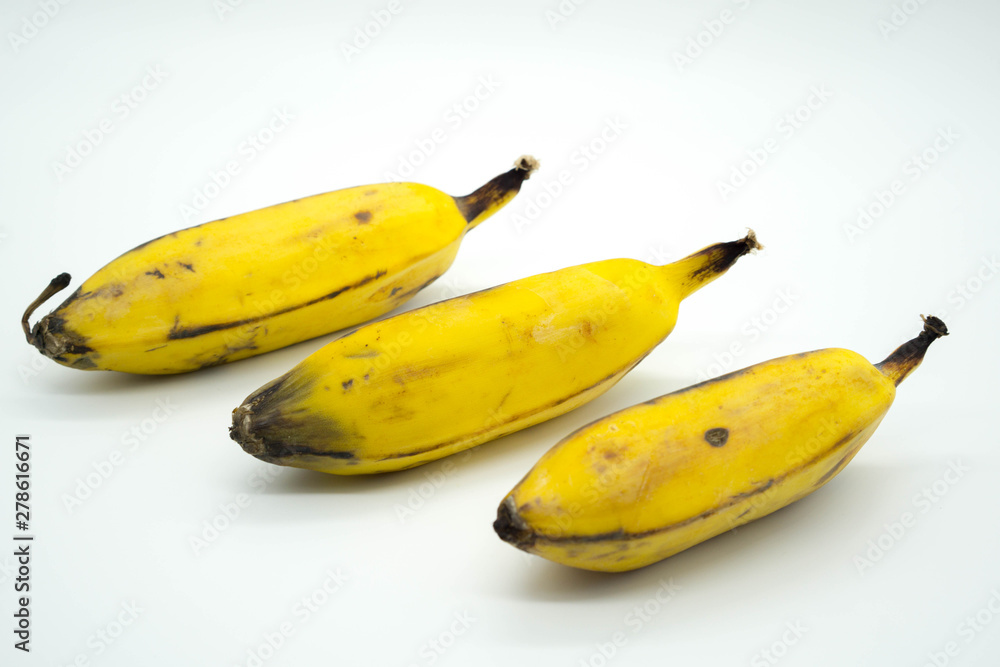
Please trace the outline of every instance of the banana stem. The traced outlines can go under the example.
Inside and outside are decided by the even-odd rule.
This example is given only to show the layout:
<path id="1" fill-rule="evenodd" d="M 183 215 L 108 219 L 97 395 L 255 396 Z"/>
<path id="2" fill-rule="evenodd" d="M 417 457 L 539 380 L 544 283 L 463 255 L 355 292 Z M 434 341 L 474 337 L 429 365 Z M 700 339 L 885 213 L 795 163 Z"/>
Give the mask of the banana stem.
<path id="1" fill-rule="evenodd" d="M 36 337 L 32 332 L 28 320 L 37 308 L 55 294 L 67 287 L 71 280 L 70 274 L 66 273 L 61 273 L 50 281 L 48 285 L 34 301 L 28 306 L 23 315 L 21 320 L 22 328 L 24 332 L 28 343 L 36 346 Z"/>
<path id="2" fill-rule="evenodd" d="M 903 344 L 894 351 L 883 361 L 874 366 L 893 381 L 896 387 L 915 369 L 920 365 L 928 348 L 933 341 L 949 333 L 944 322 L 937 317 L 921 315 L 924 325 L 923 329 L 917 337 Z"/>
<path id="3" fill-rule="evenodd" d="M 467 221 L 469 229 L 473 228 L 496 212 L 518 193 L 523 182 L 529 178 L 533 172 L 539 168 L 539 161 L 533 157 L 525 155 L 516 160 L 513 169 L 494 178 L 478 189 L 468 195 L 454 198 L 460 212 Z"/>
<path id="4" fill-rule="evenodd" d="M 740 257 L 763 248 L 752 229 L 748 229 L 747 236 L 740 240 L 712 245 L 665 267 L 677 272 L 682 299 L 724 274 Z"/>

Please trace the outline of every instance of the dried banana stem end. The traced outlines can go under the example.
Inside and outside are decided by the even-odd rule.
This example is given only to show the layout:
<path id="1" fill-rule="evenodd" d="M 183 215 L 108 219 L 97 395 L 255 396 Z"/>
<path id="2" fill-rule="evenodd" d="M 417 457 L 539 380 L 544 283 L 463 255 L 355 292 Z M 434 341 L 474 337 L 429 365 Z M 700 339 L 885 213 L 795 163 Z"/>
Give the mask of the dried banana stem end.
<path id="1" fill-rule="evenodd" d="M 509 202 L 519 191 L 523 182 L 528 179 L 539 168 L 540 164 L 536 158 L 525 154 L 516 160 L 512 169 L 494 178 L 475 191 L 463 197 L 454 197 L 455 203 L 468 224 L 469 229 L 473 228 L 491 216 Z"/>

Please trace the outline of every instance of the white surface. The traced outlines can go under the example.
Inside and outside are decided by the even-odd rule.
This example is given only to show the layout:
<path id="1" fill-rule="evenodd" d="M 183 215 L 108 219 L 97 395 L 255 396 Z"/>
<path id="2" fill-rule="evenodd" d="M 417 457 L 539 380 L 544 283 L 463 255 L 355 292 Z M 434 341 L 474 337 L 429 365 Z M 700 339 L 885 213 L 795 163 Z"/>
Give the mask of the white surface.
<path id="1" fill-rule="evenodd" d="M 892 20 L 893 2 L 720 2 L 716 3 L 586 2 L 553 29 L 545 17 L 559 3 L 400 1 L 401 12 L 349 63 L 340 46 L 388 3 L 245 2 L 220 17 L 212 0 L 149 4 L 83 0 L 66 4 L 15 52 L 8 35 L 0 52 L 2 152 L 0 175 L 5 359 L 1 498 L 12 498 L 14 433 L 33 435 L 33 653 L 21 655 L 5 633 L 2 664 L 243 665 L 286 622 L 293 631 L 264 665 L 771 664 L 759 651 L 774 646 L 782 665 L 921 665 L 955 641 L 948 665 L 992 665 L 1000 651 L 1000 613 L 976 632 L 964 620 L 992 603 L 1000 611 L 1000 452 L 996 427 L 1000 279 L 982 263 L 998 258 L 998 5 L 984 0 L 921 4 L 899 29 L 883 37 L 878 22 Z M 468 236 L 451 271 L 406 308 L 546 270 L 616 255 L 665 262 L 754 228 L 767 248 L 683 304 L 676 332 L 611 392 L 571 414 L 460 456 L 442 483 L 441 462 L 398 474 L 356 480 L 282 469 L 249 458 L 227 435 L 231 408 L 332 337 L 190 376 L 151 378 L 74 371 L 52 364 L 26 345 L 14 321 L 51 276 L 69 270 L 76 284 L 118 254 L 144 241 L 188 225 L 339 187 L 380 181 L 439 126 L 446 137 L 410 178 L 462 195 L 530 152 L 543 166 L 509 207 Z M 941 315 L 952 330 L 904 385 L 878 433 L 834 483 L 792 507 L 642 571 L 614 576 L 577 572 L 521 553 L 498 540 L 490 527 L 500 499 L 549 446 L 578 426 L 616 409 L 694 383 L 700 376 L 811 348 L 848 347 L 876 361 L 919 331 L 921 312 Z M 769 139 L 778 150 L 725 201 L 716 184 Z M 904 189 L 884 214 L 851 243 L 844 228 L 898 178 Z M 117 449 L 124 462 L 73 512 L 63 498 Z M 242 493 L 250 504 L 197 556 L 189 541 Z M 680 69 L 673 57 L 727 8 L 733 19 L 691 64 Z M 113 129 L 62 181 L 54 166 L 107 117 Z M 242 169 L 208 205 L 186 218 L 181 211 L 230 159 Z M 905 164 L 950 127 L 957 139 L 916 181 Z M 277 108 L 295 116 L 252 161 L 240 144 L 266 126 Z M 565 168 L 574 182 L 526 228 L 515 223 Z M 585 164 L 575 152 L 615 119 L 625 127 L 602 155 Z M 35 0 L 6 1 L 3 31 L 20 32 L 40 7 Z M 127 115 L 117 100 L 141 83 L 149 66 L 167 74 Z M 96 637 L 132 602 L 143 611 L 109 646 Z M 330 570 L 349 578 L 312 613 L 297 605 L 322 587 Z M 481 76 L 498 84 L 461 123 L 449 109 L 475 93 Z M 794 133 L 781 120 L 809 100 L 814 88 L 830 94 Z M 4 546 L 0 614 L 9 621 L 15 599 Z M 880 540 L 892 548 L 861 573 L 855 560 Z M 395 508 L 423 492 L 430 497 L 403 523 Z M 604 663 L 598 648 L 621 632 L 627 641 Z M 887 530 L 908 511 L 916 518 L 897 540 Z M 681 587 L 665 605 L 654 601 L 663 580 Z M 969 468 L 953 485 L 943 481 L 953 461 Z M 177 408 L 153 430 L 158 400 Z M 795 622 L 807 629 L 793 645 L 780 645 Z M 127 435 L 133 427 L 152 431 L 132 450 Z M 918 495 L 936 484 L 948 493 L 929 503 Z M 770 311 L 783 293 L 792 304 L 780 314 Z M 736 342 L 742 346 L 733 360 L 717 357 Z M 427 643 L 439 639 L 450 646 L 438 655 Z M 648 604 L 653 613 L 642 620 L 632 609 Z"/>

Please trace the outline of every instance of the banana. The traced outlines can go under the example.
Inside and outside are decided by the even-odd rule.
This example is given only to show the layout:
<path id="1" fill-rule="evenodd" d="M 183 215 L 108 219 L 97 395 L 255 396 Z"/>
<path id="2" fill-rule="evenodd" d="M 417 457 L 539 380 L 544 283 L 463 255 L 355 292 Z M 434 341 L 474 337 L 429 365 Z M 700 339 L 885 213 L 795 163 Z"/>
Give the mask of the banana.
<path id="1" fill-rule="evenodd" d="M 742 240 L 714 245 L 662 268 L 626 258 L 585 264 L 526 278 L 405 313 L 364 327 L 325 346 L 284 375 L 254 392 L 234 412 L 230 436 L 252 455 L 269 462 L 338 474 L 363 474 L 404 469 L 447 456 L 570 411 L 608 390 L 673 330 L 680 300 L 726 272 L 739 257 L 759 247 L 752 232 Z"/>
<path id="2" fill-rule="evenodd" d="M 893 401 L 897 385 L 919 365 L 931 341 L 948 333 L 943 321 L 929 316 L 920 335 L 897 349 L 882 362 L 873 366 L 854 351 L 826 349 L 767 361 L 614 413 L 574 432 L 550 449 L 500 504 L 494 529 L 502 539 L 521 549 L 559 563 L 590 570 L 617 572 L 643 567 L 782 508 L 822 487 L 844 468 L 877 428 Z"/>
<path id="3" fill-rule="evenodd" d="M 436 189 L 415 183 L 390 183 L 349 188 L 308 197 L 188 228 L 140 245 L 100 269 L 55 310 L 32 327 L 27 323 L 35 308 L 70 283 L 69 274 L 58 275 L 24 313 L 21 324 L 27 340 L 49 358 L 72 368 L 148 374 L 181 373 L 249 357 L 367 321 L 394 309 L 439 277 L 452 264 L 464 234 L 511 201 L 539 163 L 525 155 L 512 168 L 465 197 L 452 197 Z"/>

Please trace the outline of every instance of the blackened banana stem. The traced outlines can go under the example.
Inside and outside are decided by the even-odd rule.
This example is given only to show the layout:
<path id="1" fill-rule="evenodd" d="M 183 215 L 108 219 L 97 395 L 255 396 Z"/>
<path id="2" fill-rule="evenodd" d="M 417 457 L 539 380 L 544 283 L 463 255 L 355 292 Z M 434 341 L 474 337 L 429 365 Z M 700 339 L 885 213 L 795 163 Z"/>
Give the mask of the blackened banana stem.
<path id="1" fill-rule="evenodd" d="M 934 316 L 921 316 L 925 326 L 918 336 L 903 344 L 894 351 L 883 361 L 874 366 L 895 382 L 896 387 L 914 370 L 920 365 L 928 348 L 932 342 L 949 333 L 945 324 L 942 320 Z"/>
<path id="2" fill-rule="evenodd" d="M 35 300 L 29 304 L 23 315 L 21 321 L 22 327 L 28 343 L 38 347 L 37 338 L 29 323 L 29 319 L 37 308 L 53 296 L 67 287 L 71 280 L 70 274 L 64 272 L 53 278 L 47 286 Z"/>

